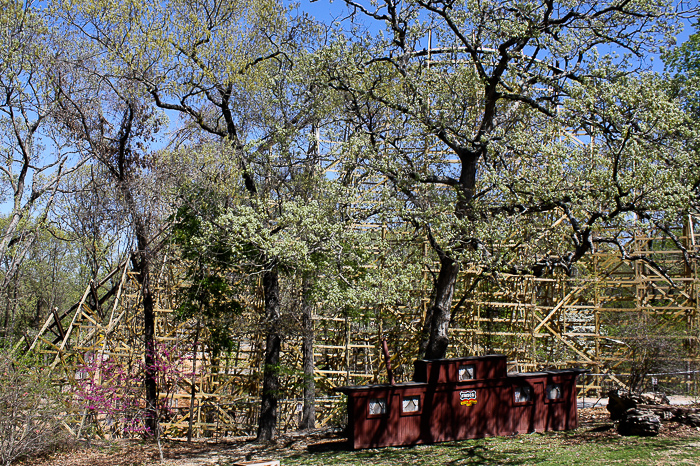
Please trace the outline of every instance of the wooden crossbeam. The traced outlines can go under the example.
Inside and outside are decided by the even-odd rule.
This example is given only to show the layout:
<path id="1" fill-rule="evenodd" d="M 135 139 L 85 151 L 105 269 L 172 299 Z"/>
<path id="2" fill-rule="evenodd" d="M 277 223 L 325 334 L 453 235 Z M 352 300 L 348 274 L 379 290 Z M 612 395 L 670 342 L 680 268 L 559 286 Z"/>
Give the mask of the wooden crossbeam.
<path id="1" fill-rule="evenodd" d="M 541 319 L 539 324 L 536 326 L 532 332 L 533 334 L 537 334 L 542 327 L 542 326 L 546 325 L 549 320 L 564 306 L 570 304 L 569 299 L 580 293 L 585 287 L 576 287 L 563 298 L 550 312 L 545 318 Z M 574 300 L 574 304 L 575 302 L 578 300 Z"/>

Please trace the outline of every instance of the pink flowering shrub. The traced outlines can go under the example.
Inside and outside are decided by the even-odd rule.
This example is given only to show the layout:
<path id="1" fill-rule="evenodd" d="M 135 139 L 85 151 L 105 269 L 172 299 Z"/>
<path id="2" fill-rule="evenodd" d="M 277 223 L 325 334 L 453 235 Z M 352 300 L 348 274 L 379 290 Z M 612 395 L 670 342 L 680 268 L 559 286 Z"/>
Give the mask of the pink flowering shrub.
<path id="1" fill-rule="evenodd" d="M 105 423 L 111 427 L 112 432 L 126 435 L 143 432 L 143 410 L 142 394 L 143 378 L 140 369 L 134 373 L 114 359 L 99 360 L 95 355 L 90 355 L 76 373 L 76 381 L 75 394 L 78 400 L 78 404 L 90 414 L 98 418 L 104 418 Z"/>
<path id="2" fill-rule="evenodd" d="M 144 421 L 148 413 L 146 406 L 145 389 L 145 380 L 146 368 L 142 360 L 137 363 L 124 361 L 110 356 L 91 353 L 85 357 L 85 363 L 76 371 L 74 394 L 80 407 L 100 424 L 109 427 L 112 434 L 116 436 L 128 436 L 149 434 Z M 152 371 L 156 377 L 156 383 L 159 394 L 156 414 L 159 418 L 171 416 L 171 402 L 181 380 L 192 376 L 191 366 L 188 362 L 192 356 L 177 345 L 170 347 L 160 342 L 156 347 Z"/>

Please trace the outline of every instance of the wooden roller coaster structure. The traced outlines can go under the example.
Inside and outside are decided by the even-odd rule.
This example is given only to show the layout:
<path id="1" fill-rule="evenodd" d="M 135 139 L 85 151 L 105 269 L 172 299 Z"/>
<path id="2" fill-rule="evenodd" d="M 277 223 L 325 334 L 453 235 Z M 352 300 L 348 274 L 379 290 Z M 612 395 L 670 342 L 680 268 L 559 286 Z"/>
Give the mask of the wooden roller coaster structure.
<path id="1" fill-rule="evenodd" d="M 665 274 L 643 261 L 624 261 L 616 251 L 597 251 L 583 260 L 578 276 L 501 275 L 491 280 L 476 269 L 464 271 L 456 295 L 461 297 L 455 304 L 450 357 L 505 353 L 511 369 L 521 371 L 573 367 L 592 370 L 580 380 L 579 393 L 596 396 L 609 388 L 629 386 L 634 370 L 636 341 L 653 338 L 680 349 L 677 355 L 655 354 L 646 357 L 674 359 L 673 370 L 648 375 L 642 382 L 650 386 L 652 375 L 659 387 L 698 395 L 699 278 L 697 260 L 685 261 L 675 243 L 655 231 L 630 237 L 629 246 L 636 256 L 653 255 L 655 263 L 664 267 Z M 161 425 L 167 435 L 182 436 L 189 430 L 196 436 L 253 435 L 256 427 L 264 341 L 258 322 L 262 313 L 261 286 L 245 300 L 245 310 L 228 324 L 236 347 L 214 353 L 207 327 L 199 320 L 177 318 L 176 293 L 181 281 L 177 263 L 164 259 L 156 289 L 156 338 L 159 345 L 178 356 L 175 373 L 159 387 L 168 413 L 161 416 Z M 344 414 L 341 402 L 332 387 L 383 381 L 384 374 L 381 341 L 386 338 L 391 346 L 395 378 L 400 381 L 411 379 L 413 360 L 417 357 L 418 335 L 429 301 L 430 282 L 427 266 L 413 290 L 406 290 L 407 299 L 400 306 L 371 306 L 361 310 L 360 318 L 317 305 L 314 317 L 317 425 L 340 425 Z M 80 301 L 67 310 L 53 310 L 35 336 L 26 335 L 15 347 L 18 351 L 30 351 L 54 371 L 55 379 L 66 386 L 77 386 L 93 361 L 115 361 L 123 367 L 136 367 L 144 360 L 143 323 L 138 282 L 126 259 L 99 282 L 90 282 Z M 283 344 L 280 430 L 296 429 L 301 418 L 302 394 L 301 334 L 291 329 Z M 675 237 L 690 254 L 700 249 L 700 217 L 689 216 Z M 110 419 L 93 415 L 92 421 L 103 435 L 109 434 Z M 74 413 L 74 425 L 82 429 L 90 419 L 88 409 Z M 91 371 L 90 377 L 107 377 Z"/>

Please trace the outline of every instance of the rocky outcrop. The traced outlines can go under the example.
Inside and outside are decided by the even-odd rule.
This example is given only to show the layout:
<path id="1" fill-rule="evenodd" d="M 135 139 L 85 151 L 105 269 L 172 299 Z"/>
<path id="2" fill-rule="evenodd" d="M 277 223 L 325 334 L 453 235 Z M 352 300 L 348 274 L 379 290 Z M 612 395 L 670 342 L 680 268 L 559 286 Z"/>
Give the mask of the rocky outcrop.
<path id="1" fill-rule="evenodd" d="M 669 405 L 669 400 L 664 394 L 638 394 L 626 392 L 621 392 L 617 390 L 611 390 L 608 394 L 608 402 L 607 409 L 610 413 L 611 420 L 619 420 L 623 418 L 629 409 L 635 408 L 639 405 L 651 406 L 660 405 Z"/>
<path id="2" fill-rule="evenodd" d="M 632 394 L 615 390 L 608 393 L 609 401 L 607 407 L 611 420 L 619 420 L 618 431 L 621 435 L 629 435 L 652 436 L 658 434 L 661 422 L 666 421 L 676 422 L 694 427 L 700 427 L 700 408 L 670 405 L 668 398 L 663 395 L 649 394 Z"/>
<path id="3" fill-rule="evenodd" d="M 627 436 L 631 435 L 646 436 L 654 436 L 658 434 L 661 426 L 661 419 L 652 410 L 637 408 L 630 408 L 620 420 L 618 427 L 618 434 Z"/>
<path id="4" fill-rule="evenodd" d="M 694 427 L 700 427 L 700 409 L 696 408 L 670 405 L 638 405 L 637 407 L 641 409 L 646 409 L 651 411 L 658 416 L 659 416 L 662 421 L 671 421 L 676 422 Z"/>

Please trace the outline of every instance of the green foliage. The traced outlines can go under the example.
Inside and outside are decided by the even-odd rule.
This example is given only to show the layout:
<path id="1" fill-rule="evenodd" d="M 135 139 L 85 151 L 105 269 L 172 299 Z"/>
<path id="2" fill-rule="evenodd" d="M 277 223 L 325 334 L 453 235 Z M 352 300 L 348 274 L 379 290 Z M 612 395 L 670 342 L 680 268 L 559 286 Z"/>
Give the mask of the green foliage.
<path id="1" fill-rule="evenodd" d="M 367 304 L 395 303 L 420 268 L 420 263 L 404 261 L 406 251 L 401 251 L 403 244 L 382 239 L 379 233 L 356 228 L 363 211 L 353 211 L 348 202 L 358 196 L 357 188 L 344 186 L 320 173 L 280 186 L 275 197 L 262 202 L 256 197 L 231 189 L 238 182 L 239 171 L 231 167 L 235 161 L 219 158 L 217 163 L 183 186 L 183 201 L 174 217 L 173 242 L 178 245 L 187 264 L 189 281 L 183 306 L 189 308 L 187 315 L 194 315 L 197 309 L 222 315 L 240 310 L 239 303 L 231 297 L 244 292 L 240 287 L 251 285 L 242 277 L 258 275 L 268 265 L 263 258 L 273 258 L 283 275 L 296 278 L 306 275 L 314 278 L 310 298 L 328 308 L 348 312 Z M 208 150 L 200 153 L 201 160 L 206 160 Z M 384 251 L 383 255 L 378 255 L 375 250 Z M 381 259 L 381 267 L 375 266 Z M 239 283 L 234 290 L 234 281 Z"/>
<path id="2" fill-rule="evenodd" d="M 178 291 L 179 306 L 178 310 L 180 318 L 197 318 L 205 321 L 210 332 L 215 352 L 225 348 L 232 348 L 234 343 L 230 336 L 228 325 L 231 317 L 240 314 L 243 309 L 240 303 L 235 299 L 232 287 L 234 262 L 233 258 L 234 254 L 222 234 L 207 234 L 204 229 L 205 219 L 216 215 L 217 205 L 211 201 L 211 194 L 198 190 L 190 196 L 174 215 L 171 242 L 177 246 L 187 268 L 187 284 Z"/>
<path id="3" fill-rule="evenodd" d="M 65 232 L 58 230 L 48 231 L 46 226 L 31 225 L 22 227 L 37 230 L 36 236 L 30 247 L 23 253 L 24 257 L 11 280 L 7 280 L 7 284 L 0 295 L 7 302 L 0 313 L 0 321 L 4 327 L 4 337 L 11 341 L 20 338 L 27 329 L 40 326 L 50 311 L 56 307 L 60 309 L 66 308 L 80 299 L 81 293 L 80 289 L 84 287 L 85 276 L 81 274 L 81 257 L 75 244 L 66 240 Z M 0 225 L 6 224 L 11 219 L 1 218 Z M 8 250 L 13 254 L 16 244 Z"/>
<path id="4" fill-rule="evenodd" d="M 687 111 L 696 117 L 700 114 L 700 34 L 697 30 L 700 24 L 696 23 L 694 26 L 696 32 L 690 35 L 687 41 L 680 45 L 668 51 L 664 56 L 664 60 L 668 70 L 675 73 L 669 83 L 672 95 L 682 100 Z"/>

